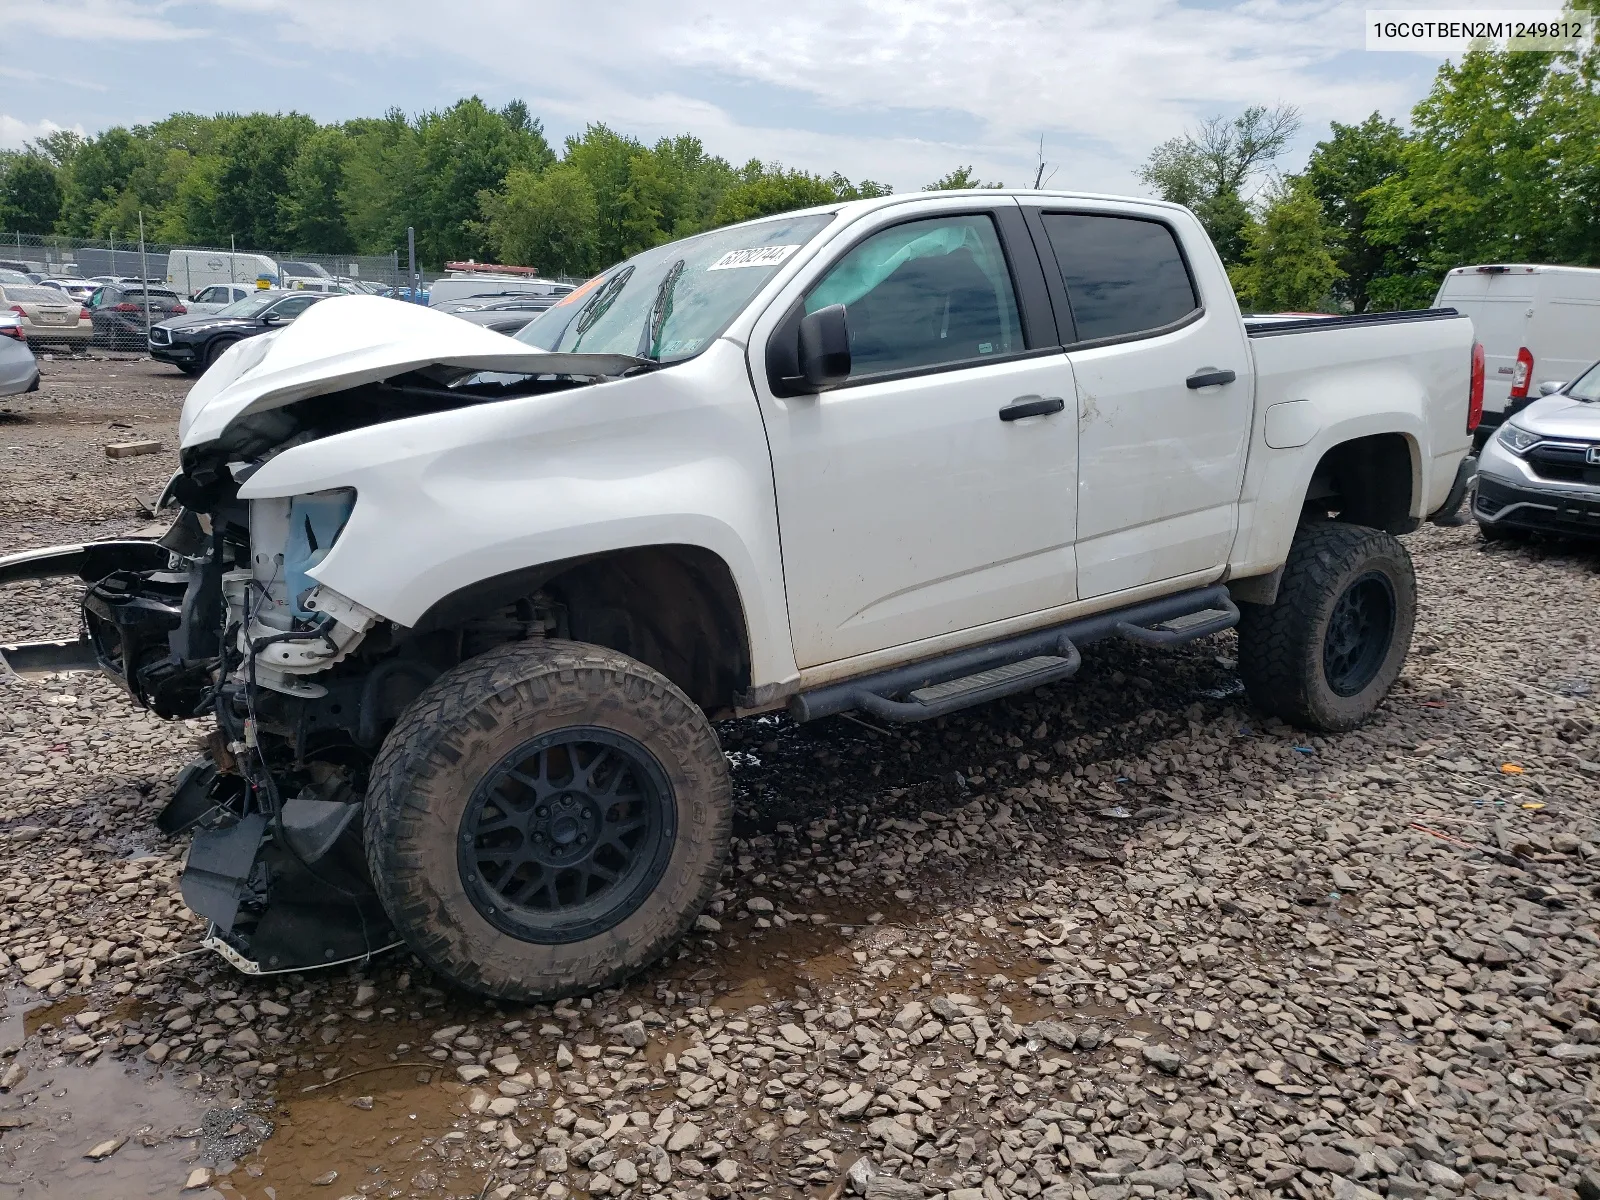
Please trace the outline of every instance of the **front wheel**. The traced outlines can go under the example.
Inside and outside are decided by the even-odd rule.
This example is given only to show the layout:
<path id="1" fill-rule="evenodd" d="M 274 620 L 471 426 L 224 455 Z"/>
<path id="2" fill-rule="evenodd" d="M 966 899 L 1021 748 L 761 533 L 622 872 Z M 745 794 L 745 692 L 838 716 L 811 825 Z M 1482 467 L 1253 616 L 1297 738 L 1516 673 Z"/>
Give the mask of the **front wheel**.
<path id="1" fill-rule="evenodd" d="M 378 753 L 366 798 L 366 848 L 374 885 L 397 931 L 430 967 L 467 990 L 503 1000 L 535 1002 L 614 985 L 658 958 L 685 933 L 716 888 L 726 857 L 732 814 L 727 764 L 708 720 L 677 687 L 647 666 L 601 646 L 550 640 L 504 646 L 459 665 L 430 684 L 403 714 Z"/>
<path id="2" fill-rule="evenodd" d="M 1239 670 L 1254 705 L 1296 725 L 1328 732 L 1349 731 L 1373 717 L 1403 668 L 1415 622 L 1416 584 L 1411 558 L 1397 538 L 1378 530 L 1350 524 L 1319 522 L 1301 527 L 1292 544 L 1276 600 L 1272 605 L 1242 604 L 1239 627 Z"/>

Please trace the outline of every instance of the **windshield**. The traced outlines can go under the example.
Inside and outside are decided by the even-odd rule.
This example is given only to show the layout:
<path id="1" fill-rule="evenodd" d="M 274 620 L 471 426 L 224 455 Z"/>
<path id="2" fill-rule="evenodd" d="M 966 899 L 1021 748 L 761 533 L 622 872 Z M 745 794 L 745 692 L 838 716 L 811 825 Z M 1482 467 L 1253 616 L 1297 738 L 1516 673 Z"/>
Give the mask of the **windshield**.
<path id="1" fill-rule="evenodd" d="M 232 303 L 217 311 L 214 315 L 218 317 L 249 317 L 257 315 L 279 299 L 279 293 L 269 293 L 260 295 L 251 295 Z"/>
<path id="2" fill-rule="evenodd" d="M 672 362 L 695 356 L 715 338 L 778 268 L 832 220 L 831 213 L 778 218 L 717 230 L 648 250 L 594 278 L 561 299 L 516 335 L 517 340 L 552 351 L 618 353 Z"/>
<path id="3" fill-rule="evenodd" d="M 1566 395 L 1578 400 L 1588 402 L 1600 402 L 1600 362 L 1590 368 L 1574 382 L 1562 389 Z"/>

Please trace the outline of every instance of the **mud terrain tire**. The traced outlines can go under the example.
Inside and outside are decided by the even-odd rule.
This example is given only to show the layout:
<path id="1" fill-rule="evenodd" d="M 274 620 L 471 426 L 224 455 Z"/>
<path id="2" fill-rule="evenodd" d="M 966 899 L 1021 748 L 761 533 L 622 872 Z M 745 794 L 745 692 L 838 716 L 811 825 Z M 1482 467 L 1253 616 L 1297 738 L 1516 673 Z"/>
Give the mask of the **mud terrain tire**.
<path id="1" fill-rule="evenodd" d="M 1347 523 L 1315 522 L 1300 527 L 1291 546 L 1276 601 L 1272 605 L 1240 604 L 1239 670 L 1251 701 L 1261 710 L 1298 726 L 1325 732 L 1347 731 L 1373 717 L 1403 668 L 1415 622 L 1417 582 L 1409 555 L 1398 539 L 1379 530 Z"/>
<path id="2" fill-rule="evenodd" d="M 663 675 L 624 655 L 595 645 L 550 640 L 503 646 L 440 675 L 405 711 L 377 754 L 365 800 L 365 844 L 372 877 L 385 910 L 412 950 L 433 969 L 468 991 L 503 1000 L 537 1002 L 614 985 L 656 960 L 688 930 L 716 888 L 726 857 L 732 816 L 727 762 L 705 715 Z M 641 829 L 630 859 L 621 844 Z"/>

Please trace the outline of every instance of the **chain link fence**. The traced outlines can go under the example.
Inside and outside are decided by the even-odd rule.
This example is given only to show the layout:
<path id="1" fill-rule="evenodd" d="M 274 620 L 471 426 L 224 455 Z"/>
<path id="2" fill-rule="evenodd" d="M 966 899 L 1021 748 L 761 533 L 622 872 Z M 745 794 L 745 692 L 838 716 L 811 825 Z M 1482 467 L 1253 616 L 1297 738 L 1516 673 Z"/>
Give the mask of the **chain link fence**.
<path id="1" fill-rule="evenodd" d="M 233 247 L 186 246 L 130 241 L 118 238 L 88 239 L 10 232 L 0 234 L 0 267 L 34 273 L 53 279 L 138 278 L 162 282 L 187 297 L 202 286 L 230 282 L 252 285 L 263 275 L 278 286 L 293 286 L 295 281 L 333 280 L 358 286 L 362 290 L 405 286 L 405 267 L 397 251 L 386 255 L 327 255 Z"/>

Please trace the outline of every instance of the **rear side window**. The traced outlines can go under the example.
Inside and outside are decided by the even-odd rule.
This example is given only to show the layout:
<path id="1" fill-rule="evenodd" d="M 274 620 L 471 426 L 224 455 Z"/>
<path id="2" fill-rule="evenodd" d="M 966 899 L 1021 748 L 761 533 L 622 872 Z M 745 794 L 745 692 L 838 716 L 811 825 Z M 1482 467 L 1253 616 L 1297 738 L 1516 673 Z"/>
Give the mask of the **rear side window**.
<path id="1" fill-rule="evenodd" d="M 846 306 L 854 377 L 1002 356 L 1023 350 L 1017 304 L 1009 271 L 992 219 L 984 214 L 906 222 L 875 234 L 851 250 L 805 298 L 808 313 L 838 303 Z"/>
<path id="2" fill-rule="evenodd" d="M 1200 307 L 1195 289 L 1173 232 L 1166 225 L 1150 220 L 1091 214 L 1044 213 L 1041 218 L 1067 289 L 1080 342 L 1132 335 L 1170 325 Z"/>

